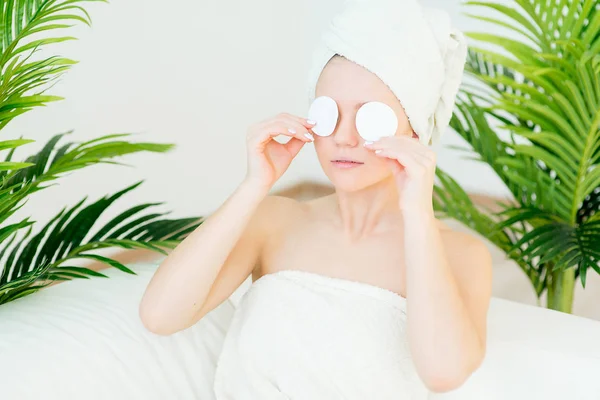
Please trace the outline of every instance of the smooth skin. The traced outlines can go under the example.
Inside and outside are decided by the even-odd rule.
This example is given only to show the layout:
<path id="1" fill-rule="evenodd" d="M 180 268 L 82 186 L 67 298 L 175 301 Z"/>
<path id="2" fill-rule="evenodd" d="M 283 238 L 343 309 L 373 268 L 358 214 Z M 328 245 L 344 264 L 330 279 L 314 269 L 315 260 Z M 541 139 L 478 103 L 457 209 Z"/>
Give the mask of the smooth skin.
<path id="1" fill-rule="evenodd" d="M 436 160 L 435 153 L 417 140 L 399 100 L 377 76 L 345 58 L 336 56 L 325 67 L 319 79 L 316 96 L 328 95 L 338 102 L 340 117 L 334 133 L 327 137 L 312 136 L 311 125 L 305 118 L 284 113 L 250 126 L 247 135 L 247 176 L 219 209 L 175 248 L 161 264 L 149 284 L 140 305 L 140 318 L 148 330 L 161 335 L 169 335 L 190 327 L 228 298 L 251 275 L 254 282 L 263 275 L 286 269 L 302 270 L 338 278 L 362 282 L 393 291 L 407 299 L 407 333 L 414 364 L 421 379 L 432 392 L 444 392 L 458 388 L 480 366 L 486 351 L 486 322 L 491 294 L 492 264 L 490 252 L 481 240 L 472 235 L 454 231 L 433 216 L 432 198 Z M 267 194 L 306 143 L 314 144 L 321 166 L 335 188 L 335 194 L 304 202 Z M 355 129 L 355 113 L 367 101 L 381 101 L 393 108 L 399 120 L 397 135 L 366 144 Z M 331 162 L 344 156 L 364 163 L 359 168 L 341 169 Z M 285 145 L 272 140 L 277 134 L 291 137 Z"/>

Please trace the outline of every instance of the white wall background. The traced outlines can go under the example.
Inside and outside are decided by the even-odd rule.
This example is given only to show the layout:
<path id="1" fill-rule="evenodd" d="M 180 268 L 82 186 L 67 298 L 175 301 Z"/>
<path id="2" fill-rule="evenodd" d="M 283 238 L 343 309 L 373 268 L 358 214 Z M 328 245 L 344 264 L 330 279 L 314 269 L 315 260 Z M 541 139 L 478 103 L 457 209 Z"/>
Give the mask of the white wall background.
<path id="1" fill-rule="evenodd" d="M 244 136 L 248 125 L 282 111 L 305 115 L 308 107 L 304 85 L 310 54 L 321 30 L 342 0 L 254 0 L 172 0 L 168 2 L 156 0 L 113 0 L 111 4 L 92 4 L 88 7 L 93 19 L 93 27 L 78 26 L 69 33 L 81 39 L 55 46 L 51 51 L 80 61 L 50 92 L 67 98 L 18 118 L 3 130 L 3 138 L 27 137 L 39 141 L 20 149 L 17 155 L 25 156 L 37 150 L 54 134 L 74 129 L 68 140 L 85 141 L 108 133 L 137 132 L 136 140 L 175 143 L 177 148 L 166 154 L 142 154 L 122 158 L 133 167 L 99 166 L 76 172 L 61 180 L 59 185 L 34 195 L 18 216 L 32 215 L 41 221 L 46 221 L 64 206 L 73 204 L 88 194 L 92 201 L 144 178 L 145 183 L 116 204 L 115 212 L 127 206 L 149 201 L 164 201 L 173 218 L 206 214 L 218 207 L 243 179 L 246 165 Z M 501 182 L 483 165 L 461 160 L 456 152 L 443 148 L 449 144 L 462 144 L 462 139 L 450 131 L 435 149 L 439 155 L 439 165 L 454 176 L 467 190 L 500 195 L 506 194 Z M 286 186 L 303 179 L 326 181 L 311 145 L 307 145 L 274 189 Z M 457 0 L 427 0 L 425 4 L 442 7 L 451 14 L 459 28 L 469 31 L 477 27 L 476 21 L 461 15 L 465 10 Z"/>
<path id="2" fill-rule="evenodd" d="M 91 4 L 87 7 L 93 19 L 93 27 L 79 26 L 67 33 L 81 39 L 55 46 L 47 54 L 59 54 L 81 61 L 49 92 L 67 99 L 27 113 L 16 119 L 1 132 L 4 140 L 23 136 L 37 141 L 18 150 L 15 159 L 22 159 L 38 150 L 54 134 L 74 129 L 67 140 L 86 141 L 109 133 L 136 132 L 136 141 L 175 143 L 177 149 L 165 154 L 138 154 L 121 159 L 132 167 L 102 165 L 74 172 L 60 180 L 60 184 L 33 195 L 25 206 L 8 221 L 30 216 L 44 224 L 64 207 L 72 206 L 88 195 L 89 203 L 143 179 L 145 183 L 119 201 L 101 219 L 101 224 L 126 208 L 142 203 L 162 201 L 167 203 L 157 210 L 172 211 L 169 218 L 181 218 L 208 214 L 222 203 L 243 179 L 245 172 L 245 136 L 247 125 L 282 111 L 304 116 L 308 108 L 305 80 L 312 50 L 321 30 L 343 0 L 112 0 L 111 4 Z M 508 194 L 499 179 L 484 165 L 460 159 L 460 154 L 448 149 L 447 145 L 463 145 L 463 140 L 450 130 L 436 147 L 438 163 L 469 191 L 503 196 Z M 513 265 L 505 266 L 499 258 L 495 280 L 495 294 L 532 304 L 535 300 L 525 276 Z M 311 145 L 306 145 L 274 189 L 307 179 L 327 182 Z M 459 0 L 423 0 L 424 4 L 440 7 L 448 11 L 462 31 L 489 31 L 489 26 L 461 14 L 465 12 L 483 12 L 480 8 L 462 6 Z M 600 319 L 596 311 L 600 278 L 594 276 L 584 295 L 579 284 L 575 313 Z"/>

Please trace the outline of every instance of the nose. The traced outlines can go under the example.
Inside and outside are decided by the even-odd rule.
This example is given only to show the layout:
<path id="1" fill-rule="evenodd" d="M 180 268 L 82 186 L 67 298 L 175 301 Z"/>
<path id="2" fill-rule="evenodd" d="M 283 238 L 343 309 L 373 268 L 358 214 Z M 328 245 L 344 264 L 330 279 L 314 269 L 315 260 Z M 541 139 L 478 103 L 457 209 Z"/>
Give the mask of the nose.
<path id="1" fill-rule="evenodd" d="M 335 130 L 333 135 L 333 139 L 336 145 L 343 147 L 356 147 L 360 142 L 360 137 L 356 128 L 355 119 L 355 115 L 351 115 L 341 116 L 340 114 L 340 119 L 338 125 Z"/>

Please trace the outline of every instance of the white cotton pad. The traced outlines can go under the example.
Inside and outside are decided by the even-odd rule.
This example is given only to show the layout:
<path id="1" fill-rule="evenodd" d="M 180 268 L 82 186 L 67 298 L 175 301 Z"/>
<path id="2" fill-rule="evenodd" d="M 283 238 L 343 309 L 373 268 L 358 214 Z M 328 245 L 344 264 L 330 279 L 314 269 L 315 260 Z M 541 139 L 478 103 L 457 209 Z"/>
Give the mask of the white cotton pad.
<path id="1" fill-rule="evenodd" d="M 383 137 L 395 135 L 398 125 L 398 120 L 395 113 L 391 107 L 381 102 L 369 102 L 360 107 L 356 115 L 356 127 L 361 137 L 367 141 L 376 141 Z"/>
<path id="2" fill-rule="evenodd" d="M 336 102 L 331 97 L 325 96 L 320 96 L 314 100 L 310 107 L 308 114 L 308 118 L 316 122 L 316 124 L 312 129 L 313 132 L 320 136 L 328 136 L 333 133 L 337 124 L 339 113 Z"/>

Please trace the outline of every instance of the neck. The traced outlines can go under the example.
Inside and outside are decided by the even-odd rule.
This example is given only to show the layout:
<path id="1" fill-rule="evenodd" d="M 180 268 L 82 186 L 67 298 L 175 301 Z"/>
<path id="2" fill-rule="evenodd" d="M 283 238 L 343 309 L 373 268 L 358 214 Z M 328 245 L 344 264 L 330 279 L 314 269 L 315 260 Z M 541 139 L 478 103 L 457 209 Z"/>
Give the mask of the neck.
<path id="1" fill-rule="evenodd" d="M 399 197 L 397 188 L 392 178 L 381 181 L 375 184 L 357 191 L 350 192 L 337 190 L 335 195 L 340 227 L 345 235 L 351 240 L 359 239 L 374 234 L 393 229 L 402 218 L 402 214 L 398 206 L 399 202 Z"/>

